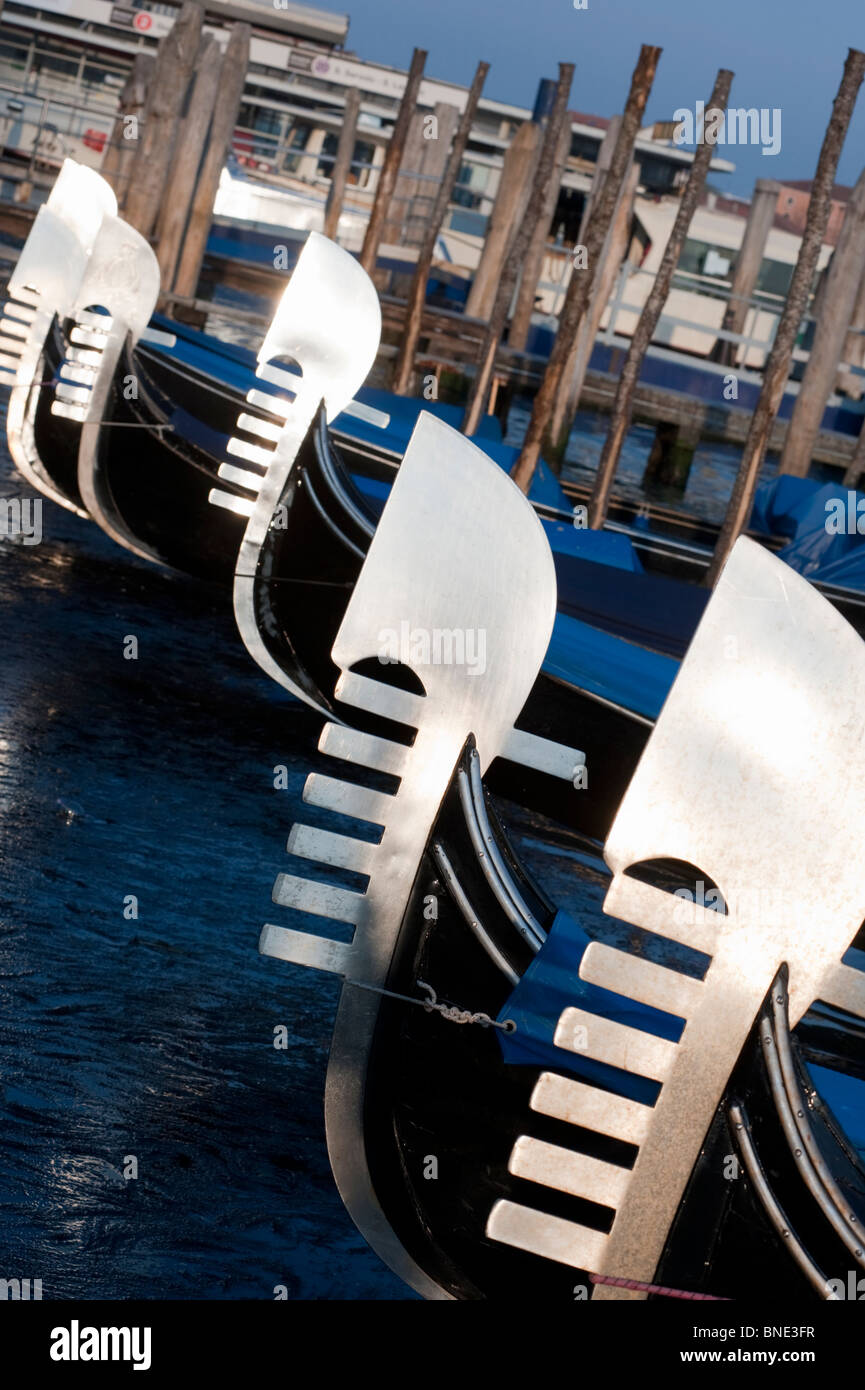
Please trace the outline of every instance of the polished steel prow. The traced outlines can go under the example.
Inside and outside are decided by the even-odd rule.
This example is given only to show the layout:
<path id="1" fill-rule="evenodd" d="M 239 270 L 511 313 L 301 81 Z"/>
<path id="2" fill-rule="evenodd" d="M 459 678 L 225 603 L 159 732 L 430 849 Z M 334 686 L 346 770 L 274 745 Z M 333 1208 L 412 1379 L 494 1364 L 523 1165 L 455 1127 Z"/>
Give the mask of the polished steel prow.
<path id="1" fill-rule="evenodd" d="M 330 718 L 334 715 L 326 695 L 301 682 L 274 658 L 261 637 L 255 595 L 265 541 L 301 446 L 322 401 L 329 422 L 341 413 L 351 413 L 373 424 L 387 424 L 387 416 L 352 400 L 376 358 L 381 328 L 380 305 L 372 282 L 350 254 L 319 234 L 310 233 L 258 355 L 258 377 L 292 398 L 257 389 L 248 391 L 247 403 L 273 416 L 269 422 L 244 412 L 237 419 L 238 434 L 228 441 L 228 453 L 243 464 L 225 461 L 218 475 L 249 495 L 239 496 L 216 488 L 210 492 L 210 502 L 250 518 L 237 560 L 234 588 L 234 612 L 244 645 L 262 669 L 289 692 Z M 533 770 L 571 780 L 585 760 L 580 752 L 510 727 L 502 755 Z M 479 450 L 470 450 L 456 486 L 460 509 L 471 518 L 484 506 L 490 460 L 484 456 L 484 469 L 474 466 Z M 438 437 L 441 450 L 460 451 L 460 436 L 443 427 Z M 414 438 L 417 458 L 436 428 L 429 420 Z M 277 358 L 294 360 L 301 370 L 295 374 L 273 364 Z M 442 475 L 437 456 L 425 461 L 432 481 Z"/>
<path id="2" fill-rule="evenodd" d="M 326 1120 L 331 1163 L 344 1203 L 367 1240 L 408 1283 L 432 1298 L 446 1295 L 406 1254 L 381 1211 L 366 1163 L 363 1112 L 367 1060 L 380 1000 L 372 990 L 384 986 L 414 880 L 444 795 L 468 738 L 474 735 L 482 770 L 505 750 L 545 654 L 556 611 L 556 574 L 545 534 L 529 503 L 500 468 L 470 442 L 431 415 L 421 413 L 332 649 L 341 674 L 336 690 L 343 703 L 380 714 L 414 732 L 411 746 L 329 723 L 318 747 L 335 758 L 399 779 L 392 795 L 351 780 L 310 775 L 303 796 L 308 803 L 381 828 L 378 842 L 296 825 L 287 844 L 290 853 L 325 865 L 351 869 L 369 880 L 362 892 L 282 873 L 272 894 L 279 905 L 349 925 L 349 940 L 272 923 L 263 928 L 260 947 L 265 954 L 338 973 L 344 978 L 328 1069 Z M 355 670 L 378 656 L 384 675 L 403 623 L 419 638 L 406 659 L 425 693 L 410 693 Z M 484 645 L 484 664 L 435 659 L 435 633 L 448 633 L 451 654 Z"/>
<path id="3" fill-rule="evenodd" d="M 300 448 L 323 402 L 329 422 L 348 407 L 374 363 L 381 333 L 381 312 L 376 291 L 368 275 L 348 252 L 314 231 L 307 238 L 258 355 L 257 377 L 280 392 L 254 389 L 247 394 L 248 403 L 272 417 L 268 421 L 242 411 L 237 420 L 237 434 L 228 441 L 228 453 L 243 464 L 224 461 L 218 475 L 241 490 L 241 496 L 213 488 L 210 502 L 249 517 L 235 570 L 234 609 L 240 635 L 250 654 L 267 674 L 293 694 L 311 703 L 309 694 L 275 661 L 261 638 L 256 617 L 255 590 L 264 545 Z M 287 359 L 298 366 L 297 373 L 275 364 Z"/>
<path id="4" fill-rule="evenodd" d="M 123 348 L 127 338 L 134 346 L 143 336 L 156 305 L 160 287 L 160 273 L 155 253 L 145 238 L 119 217 L 104 217 L 70 316 L 74 318 L 51 413 L 78 422 L 81 426 L 78 454 L 78 484 L 87 513 L 120 545 L 147 559 L 159 558 L 129 532 L 117 510 L 100 462 L 99 436 Z M 137 390 L 133 379 L 123 389 Z"/>
<path id="5" fill-rule="evenodd" d="M 55 317 L 62 320 L 71 312 L 104 218 L 116 215 L 117 203 L 109 184 L 93 170 L 68 158 L 64 162 L 47 200 L 38 213 L 11 276 L 0 329 L 0 383 L 12 387 L 7 410 L 7 442 L 15 467 L 33 486 L 60 505 L 83 516 L 83 511 L 55 486 L 38 455 L 33 424 L 40 394 L 44 347 Z"/>
<path id="6" fill-rule="evenodd" d="M 733 1069 L 780 967 L 788 966 L 790 1026 L 818 999 L 865 1018 L 865 954 L 849 950 L 865 915 L 862 826 L 865 809 L 865 643 L 809 584 L 755 543 L 740 538 L 727 564 L 620 807 L 604 852 L 614 876 L 605 903 L 606 913 L 708 956 L 702 979 L 594 941 L 578 965 L 582 980 L 673 1015 L 684 1024 L 677 1042 L 570 1007 L 559 1020 L 554 1042 L 565 1049 L 661 1084 L 653 1107 L 553 1073 L 542 1074 L 530 1103 L 535 1111 L 627 1142 L 638 1149 L 632 1169 L 522 1135 L 514 1147 L 509 1168 L 522 1179 L 589 1200 L 615 1213 L 608 1233 L 506 1200 L 495 1205 L 487 1226 L 491 1238 L 591 1273 L 651 1283 L 695 1162 Z M 628 874 L 634 865 L 660 859 L 682 861 L 720 888 L 727 912 L 687 903 Z M 599 1285 L 595 1299 L 640 1299 L 641 1292 Z"/>

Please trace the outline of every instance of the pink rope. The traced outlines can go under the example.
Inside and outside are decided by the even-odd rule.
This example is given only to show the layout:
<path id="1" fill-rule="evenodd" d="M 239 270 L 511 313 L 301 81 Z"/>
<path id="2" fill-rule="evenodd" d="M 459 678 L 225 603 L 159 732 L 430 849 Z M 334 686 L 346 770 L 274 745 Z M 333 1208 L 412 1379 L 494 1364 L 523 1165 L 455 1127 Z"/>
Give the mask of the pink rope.
<path id="1" fill-rule="evenodd" d="M 591 1274 L 589 1276 L 592 1283 L 612 1286 L 677 1299 L 692 1301 L 733 1301 L 726 1298 L 712 1295 L 679 1290 L 654 1284 L 634 1280 Z"/>

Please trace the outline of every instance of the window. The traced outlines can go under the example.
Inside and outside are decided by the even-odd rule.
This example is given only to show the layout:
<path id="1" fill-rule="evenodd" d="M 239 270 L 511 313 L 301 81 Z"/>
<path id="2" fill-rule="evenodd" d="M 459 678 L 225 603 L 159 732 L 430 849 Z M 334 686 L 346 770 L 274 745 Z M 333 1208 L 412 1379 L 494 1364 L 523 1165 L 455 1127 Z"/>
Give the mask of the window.
<path id="1" fill-rule="evenodd" d="M 761 292 L 775 296 L 786 297 L 794 269 L 793 265 L 765 259 L 761 263 L 756 286 L 756 292 Z"/>

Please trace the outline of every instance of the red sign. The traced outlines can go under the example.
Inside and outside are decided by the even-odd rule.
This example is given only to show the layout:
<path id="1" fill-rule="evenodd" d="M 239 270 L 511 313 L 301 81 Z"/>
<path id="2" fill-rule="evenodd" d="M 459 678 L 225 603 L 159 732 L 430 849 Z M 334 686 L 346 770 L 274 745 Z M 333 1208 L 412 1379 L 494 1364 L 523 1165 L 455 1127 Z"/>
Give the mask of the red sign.
<path id="1" fill-rule="evenodd" d="M 141 11 L 136 14 L 133 22 L 133 26 L 140 31 L 146 31 L 152 27 L 153 21 L 151 15 L 146 12 Z"/>

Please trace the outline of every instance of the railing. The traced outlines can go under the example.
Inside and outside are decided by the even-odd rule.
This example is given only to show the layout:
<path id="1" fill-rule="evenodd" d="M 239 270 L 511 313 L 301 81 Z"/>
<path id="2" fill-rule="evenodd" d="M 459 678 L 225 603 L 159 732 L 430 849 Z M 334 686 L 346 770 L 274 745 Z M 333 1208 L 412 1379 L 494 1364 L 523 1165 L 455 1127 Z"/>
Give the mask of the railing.
<path id="1" fill-rule="evenodd" d="M 745 303 L 747 310 L 755 310 L 750 332 L 736 333 L 709 322 L 704 318 L 692 318 L 667 312 L 661 314 L 652 345 L 664 347 L 664 329 L 686 329 L 710 339 L 707 351 L 719 340 L 736 344 L 744 349 L 741 366 L 752 349 L 762 354 L 764 362 L 771 350 L 785 301 L 783 296 L 760 290 L 750 297 L 733 296 L 730 286 L 694 272 L 678 271 L 679 284 L 674 283 L 673 289 L 683 293 L 728 303 L 737 300 Z M 607 323 L 599 337 L 607 345 L 612 345 L 617 335 L 617 325 L 620 314 L 641 315 L 644 302 L 628 302 L 627 288 L 635 278 L 642 277 L 654 282 L 655 272 L 625 262 L 620 269 L 606 306 Z M 548 254 L 562 266 L 562 274 L 556 279 L 542 279 L 538 285 L 538 292 L 552 293 L 551 318 L 558 317 L 567 287 L 572 251 L 564 246 L 548 248 Z M 768 337 L 759 337 L 754 334 L 761 314 L 769 317 Z M 865 368 L 841 362 L 838 369 L 855 375 L 865 375 Z M 794 352 L 794 360 L 807 363 L 810 353 L 798 347 Z M 802 320 L 802 328 L 817 321 L 809 306 Z M 850 328 L 850 333 L 865 337 L 865 329 Z M 705 295 L 704 288 L 710 282 L 713 288 L 712 296 Z"/>

